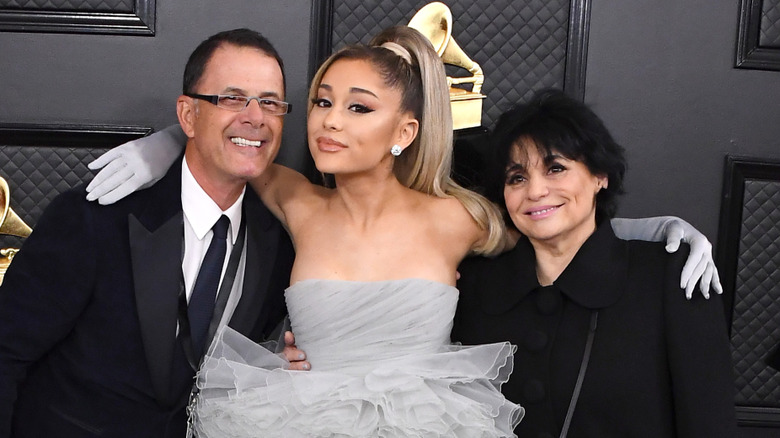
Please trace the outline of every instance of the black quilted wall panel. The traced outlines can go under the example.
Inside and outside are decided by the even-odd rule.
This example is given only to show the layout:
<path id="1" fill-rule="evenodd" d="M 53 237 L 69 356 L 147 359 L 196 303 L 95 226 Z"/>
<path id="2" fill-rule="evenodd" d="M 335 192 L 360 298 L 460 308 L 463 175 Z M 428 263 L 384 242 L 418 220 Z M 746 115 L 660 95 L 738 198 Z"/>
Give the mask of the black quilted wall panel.
<path id="1" fill-rule="evenodd" d="M 134 0 L 0 0 L 0 8 L 37 10 L 70 11 L 103 11 L 126 12 L 132 12 L 134 7 Z"/>
<path id="2" fill-rule="evenodd" d="M 771 47 L 780 48 L 780 0 L 763 0 L 762 4 L 761 25 L 759 41 L 759 45 L 766 47 Z"/>
<path id="3" fill-rule="evenodd" d="M 738 33 L 736 49 L 735 67 L 740 68 L 780 71 L 780 0 L 739 0 Z"/>
<path id="4" fill-rule="evenodd" d="M 0 0 L 0 32 L 66 33 L 108 34 L 143 36 L 154 36 L 156 27 L 156 0 Z"/>
<path id="5" fill-rule="evenodd" d="M 97 149 L 46 147 L 34 147 L 0 146 L 0 173 L 8 182 L 11 192 L 11 206 L 22 219 L 33 228 L 43 210 L 56 195 L 89 180 L 93 174 L 85 165 L 108 149 Z M 10 236 L 0 236 L 0 247 L 18 246 L 20 239 Z"/>
<path id="6" fill-rule="evenodd" d="M 93 172 L 87 168 L 87 164 L 112 147 L 150 133 L 151 128 L 133 127 L 86 127 L 34 126 L 18 125 L 6 126 L 0 125 L 0 175 L 7 180 L 11 194 L 11 208 L 29 225 L 34 228 L 40 215 L 50 201 L 60 193 L 91 179 Z M 0 248 L 21 246 L 21 239 L 11 236 L 0 236 Z"/>
<path id="7" fill-rule="evenodd" d="M 741 231 L 740 236 L 731 338 L 737 382 L 737 393 L 736 404 L 740 406 L 767 407 L 780 408 L 780 373 L 765 364 L 766 356 L 780 344 L 780 182 L 755 179 L 745 181 Z"/>
<path id="8" fill-rule="evenodd" d="M 449 0 L 442 2 L 449 6 L 453 14 L 452 36 L 469 57 L 480 64 L 485 74 L 485 81 L 482 91 L 487 97 L 483 106 L 483 125 L 490 128 L 501 113 L 517 102 L 529 97 L 533 90 L 546 87 L 563 87 L 570 2 L 566 0 L 483 0 L 472 1 L 458 0 Z M 430 1 L 423 0 L 378 0 L 372 1 L 348 0 L 334 0 L 332 45 L 334 49 L 356 42 L 366 42 L 381 29 L 398 24 L 407 24 L 416 11 Z M 450 70 L 450 75 L 458 75 Z"/>

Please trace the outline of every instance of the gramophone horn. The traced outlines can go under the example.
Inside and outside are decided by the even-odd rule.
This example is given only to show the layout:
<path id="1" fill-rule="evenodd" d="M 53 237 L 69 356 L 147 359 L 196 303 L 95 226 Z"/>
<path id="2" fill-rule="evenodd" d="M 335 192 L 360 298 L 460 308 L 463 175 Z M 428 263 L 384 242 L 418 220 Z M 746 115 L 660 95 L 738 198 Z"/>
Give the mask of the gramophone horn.
<path id="1" fill-rule="evenodd" d="M 434 47 L 438 55 L 442 56 L 451 37 L 451 24 L 453 20 L 452 14 L 449 8 L 441 2 L 433 2 L 426 5 L 422 8 L 413 16 L 408 25 L 421 33 L 429 39 Z"/>
<path id="2" fill-rule="evenodd" d="M 451 36 L 451 26 L 453 19 L 451 11 L 445 4 L 438 2 L 433 2 L 424 6 L 413 16 L 408 25 L 417 30 L 429 39 L 437 53 L 445 64 L 449 64 L 466 69 L 472 74 L 474 78 L 449 78 L 450 83 L 473 83 L 472 93 L 480 93 L 484 78 L 483 72 L 479 64 L 470 59 Z"/>
<path id="3" fill-rule="evenodd" d="M 0 176 L 0 208 L 3 208 L 0 212 L 0 234 L 12 235 L 21 237 L 25 237 L 29 236 L 32 230 L 22 219 L 18 217 L 10 207 L 10 191 L 7 182 Z"/>

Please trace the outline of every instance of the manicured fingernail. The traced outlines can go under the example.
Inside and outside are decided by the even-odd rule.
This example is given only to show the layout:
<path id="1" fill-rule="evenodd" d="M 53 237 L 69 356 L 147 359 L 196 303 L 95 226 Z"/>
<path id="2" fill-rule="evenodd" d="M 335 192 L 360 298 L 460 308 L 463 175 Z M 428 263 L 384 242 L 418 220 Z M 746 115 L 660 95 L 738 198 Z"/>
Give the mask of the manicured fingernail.
<path id="1" fill-rule="evenodd" d="M 303 353 L 299 353 L 298 358 L 299 360 L 303 360 L 305 357 Z"/>
<path id="2" fill-rule="evenodd" d="M 308 370 L 309 369 L 309 365 L 308 364 L 304 364 L 303 367 L 304 370 Z"/>

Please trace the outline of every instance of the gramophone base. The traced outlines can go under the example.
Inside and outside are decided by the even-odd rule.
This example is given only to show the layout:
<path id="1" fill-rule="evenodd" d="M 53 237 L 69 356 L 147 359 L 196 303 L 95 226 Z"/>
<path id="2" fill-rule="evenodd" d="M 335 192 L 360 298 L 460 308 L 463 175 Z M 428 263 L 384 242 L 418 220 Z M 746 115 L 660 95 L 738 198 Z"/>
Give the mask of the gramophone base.
<path id="1" fill-rule="evenodd" d="M 451 92 L 450 94 L 453 122 L 453 128 L 456 130 L 481 126 L 482 102 L 486 96 L 479 93 L 472 93 L 468 92 L 456 95 Z"/>
<path id="2" fill-rule="evenodd" d="M 5 248 L 0 250 L 0 285 L 2 284 L 4 276 L 10 264 L 13 257 L 19 250 L 15 248 Z"/>
<path id="3" fill-rule="evenodd" d="M 1 256 L 0 257 L 0 285 L 2 284 L 4 275 L 7 270 L 9 265 L 10 265 L 10 261 L 7 257 Z"/>

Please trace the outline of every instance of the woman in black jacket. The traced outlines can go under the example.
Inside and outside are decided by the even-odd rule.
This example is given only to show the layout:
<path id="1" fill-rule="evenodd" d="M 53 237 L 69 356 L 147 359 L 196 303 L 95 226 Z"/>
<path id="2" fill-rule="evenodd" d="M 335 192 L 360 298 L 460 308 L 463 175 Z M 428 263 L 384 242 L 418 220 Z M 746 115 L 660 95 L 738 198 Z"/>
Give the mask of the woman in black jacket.
<path id="1" fill-rule="evenodd" d="M 508 340 L 518 346 L 512 378 L 502 389 L 507 398 L 526 407 L 526 416 L 515 431 L 521 437 L 649 437 L 735 437 L 737 432 L 733 404 L 733 375 L 721 300 L 696 297 L 688 302 L 678 283 L 687 250 L 669 256 L 661 243 L 618 240 L 610 225 L 626 169 L 622 148 L 615 142 L 599 118 L 589 108 L 558 91 L 548 90 L 501 116 L 493 136 L 497 167 L 493 172 L 502 176 L 498 201 L 503 204 L 512 223 L 523 235 L 514 249 L 493 259 L 473 258 L 461 264 L 460 301 L 452 338 L 466 344 Z"/>

